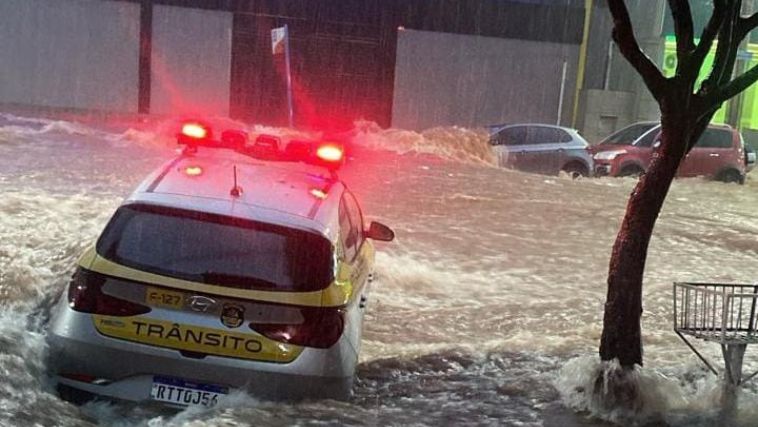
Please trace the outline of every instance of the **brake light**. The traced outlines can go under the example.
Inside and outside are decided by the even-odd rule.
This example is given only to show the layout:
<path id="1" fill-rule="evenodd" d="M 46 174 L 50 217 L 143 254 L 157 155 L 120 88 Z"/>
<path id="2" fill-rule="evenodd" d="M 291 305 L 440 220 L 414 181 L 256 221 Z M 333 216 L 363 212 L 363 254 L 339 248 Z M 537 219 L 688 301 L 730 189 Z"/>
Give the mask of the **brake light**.
<path id="1" fill-rule="evenodd" d="M 334 345 L 340 338 L 344 330 L 344 310 L 339 308 L 300 308 L 303 319 L 302 323 L 294 324 L 276 324 L 251 322 L 249 326 L 253 330 L 270 339 L 280 342 L 308 347 L 323 348 L 328 348 Z"/>
<path id="2" fill-rule="evenodd" d="M 334 162 L 334 163 L 342 161 L 343 157 L 343 151 L 341 147 L 333 144 L 326 144 L 318 147 L 316 154 L 318 158 L 324 161 L 329 162 Z"/>
<path id="3" fill-rule="evenodd" d="M 69 306 L 74 310 L 79 312 L 104 315 L 117 316 L 133 316 L 147 313 L 152 310 L 148 307 L 127 301 L 105 294 L 102 289 L 106 281 L 106 277 L 102 275 L 82 268 L 78 268 L 73 277 L 68 290 L 68 296 Z"/>
<path id="4" fill-rule="evenodd" d="M 183 124 L 181 132 L 182 135 L 190 138 L 199 139 L 205 139 L 209 134 L 208 128 L 202 124 L 193 122 Z"/>

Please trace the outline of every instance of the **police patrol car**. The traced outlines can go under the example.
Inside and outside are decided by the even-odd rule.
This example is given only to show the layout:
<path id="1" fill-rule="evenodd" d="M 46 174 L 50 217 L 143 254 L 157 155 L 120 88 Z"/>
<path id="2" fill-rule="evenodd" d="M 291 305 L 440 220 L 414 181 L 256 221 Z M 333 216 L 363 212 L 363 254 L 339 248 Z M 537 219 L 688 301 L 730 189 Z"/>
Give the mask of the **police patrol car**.
<path id="1" fill-rule="evenodd" d="M 212 405 L 232 388 L 242 388 L 262 398 L 349 397 L 360 346 L 363 317 L 374 258 L 373 240 L 391 241 L 395 234 L 387 227 L 374 221 L 366 228 L 357 200 L 335 173 L 344 158 L 340 145 L 291 140 L 283 146 L 280 138 L 263 135 L 250 142 L 242 131 L 224 131 L 218 139 L 204 123 L 185 123 L 178 137 L 184 152 L 150 175 L 117 210 L 93 247 L 82 254 L 70 285 L 53 312 L 48 337 L 52 370 L 62 397 L 74 400 L 98 396 L 135 401 L 155 401 L 171 405 Z"/>

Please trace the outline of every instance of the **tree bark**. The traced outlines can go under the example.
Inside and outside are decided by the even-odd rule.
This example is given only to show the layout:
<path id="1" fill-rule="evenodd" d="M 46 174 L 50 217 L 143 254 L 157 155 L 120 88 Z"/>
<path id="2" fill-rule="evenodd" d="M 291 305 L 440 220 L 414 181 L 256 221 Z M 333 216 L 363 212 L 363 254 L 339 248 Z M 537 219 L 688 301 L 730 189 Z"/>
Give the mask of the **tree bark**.
<path id="1" fill-rule="evenodd" d="M 630 369 L 637 365 L 642 365 L 641 319 L 642 309 L 642 282 L 648 247 L 655 223 L 681 161 L 688 150 L 689 141 L 692 137 L 699 138 L 702 130 L 696 135 L 690 134 L 694 125 L 690 115 L 678 112 L 682 107 L 673 107 L 671 112 L 662 107 L 662 143 L 654 155 L 648 170 L 640 179 L 630 197 L 622 224 L 614 244 L 609 265 L 608 287 L 600 349 L 601 360 L 609 361 L 617 358 L 622 367 Z"/>
<path id="2" fill-rule="evenodd" d="M 703 133 L 718 107 L 724 102 L 758 81 L 758 66 L 733 79 L 732 75 L 739 44 L 758 24 L 758 13 L 744 18 L 740 16 L 742 0 L 713 0 L 713 13 L 701 35 L 699 43 L 695 45 L 689 0 L 668 0 L 675 23 L 678 64 L 675 76 L 666 78 L 640 48 L 634 33 L 625 0 L 606 0 L 613 19 L 613 38 L 622 54 L 640 75 L 661 109 L 662 143 L 654 155 L 647 172 L 640 179 L 630 197 L 622 224 L 614 244 L 609 265 L 608 287 L 600 349 L 601 360 L 607 361 L 618 359 L 621 366 L 627 370 L 642 364 L 641 320 L 642 308 L 642 282 L 647 253 L 654 226 L 681 161 Z M 718 39 L 714 63 L 710 67 L 710 76 L 694 94 L 697 77 L 716 38 Z"/>

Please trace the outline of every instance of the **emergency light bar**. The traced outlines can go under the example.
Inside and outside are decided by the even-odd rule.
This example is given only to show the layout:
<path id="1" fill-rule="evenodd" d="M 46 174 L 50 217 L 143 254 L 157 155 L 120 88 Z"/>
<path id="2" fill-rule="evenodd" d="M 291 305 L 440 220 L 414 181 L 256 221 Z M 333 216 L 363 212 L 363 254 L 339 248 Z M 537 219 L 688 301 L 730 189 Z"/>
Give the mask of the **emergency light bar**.
<path id="1" fill-rule="evenodd" d="M 282 146 L 280 137 L 263 134 L 259 136 L 250 144 L 247 133 L 239 130 L 227 130 L 222 132 L 220 140 L 214 140 L 212 131 L 209 125 L 200 121 L 189 121 L 182 124 L 180 131 L 177 135 L 177 143 L 187 146 L 186 153 L 195 153 L 199 146 L 222 149 L 230 149 L 260 160 L 275 161 L 302 162 L 327 168 L 331 171 L 338 169 L 344 162 L 344 147 L 340 144 L 333 142 L 323 142 L 292 140 Z M 188 175 L 200 175 L 203 171 L 187 171 Z"/>

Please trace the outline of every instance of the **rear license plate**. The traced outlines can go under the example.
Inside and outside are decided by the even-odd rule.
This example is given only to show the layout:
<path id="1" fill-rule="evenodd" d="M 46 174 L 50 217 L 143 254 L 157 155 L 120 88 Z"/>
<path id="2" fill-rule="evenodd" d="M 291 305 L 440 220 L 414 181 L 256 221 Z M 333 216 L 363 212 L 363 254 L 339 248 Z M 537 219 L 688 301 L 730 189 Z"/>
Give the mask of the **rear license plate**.
<path id="1" fill-rule="evenodd" d="M 153 379 L 152 387 L 150 396 L 153 400 L 172 404 L 185 406 L 196 405 L 211 407 L 217 404 L 219 397 L 228 393 L 228 389 L 224 387 L 213 385 L 190 382 L 175 378 L 155 376 Z"/>
<path id="2" fill-rule="evenodd" d="M 178 309 L 182 309 L 183 293 L 152 287 L 146 287 L 146 303 L 151 306 L 159 306 Z"/>

